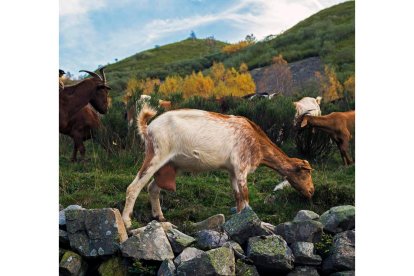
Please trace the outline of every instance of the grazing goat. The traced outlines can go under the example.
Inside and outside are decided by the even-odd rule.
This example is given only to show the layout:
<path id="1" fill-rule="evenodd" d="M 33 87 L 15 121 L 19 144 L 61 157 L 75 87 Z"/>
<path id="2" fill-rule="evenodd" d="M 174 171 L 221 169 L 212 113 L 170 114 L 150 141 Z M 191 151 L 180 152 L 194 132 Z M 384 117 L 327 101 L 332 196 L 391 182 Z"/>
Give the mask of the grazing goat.
<path id="1" fill-rule="evenodd" d="M 70 86 L 65 86 L 63 90 L 59 94 L 59 128 L 60 132 L 66 128 L 72 116 L 73 116 L 80 110 L 89 103 L 101 114 L 106 114 L 108 107 L 108 92 L 111 88 L 107 86 L 106 80 L 103 66 L 100 70 L 101 76 L 93 72 L 82 70 L 79 72 L 85 72 L 94 77 L 92 78 L 88 78 L 77 84 Z"/>
<path id="2" fill-rule="evenodd" d="M 83 142 L 87 140 L 92 138 L 92 132 L 100 126 L 100 120 L 98 115 L 92 108 L 89 103 L 73 116 L 72 116 L 67 125 L 61 132 L 71 137 L 73 141 L 74 145 L 73 152 L 71 160 L 73 162 L 77 162 L 77 152 L 79 151 L 81 155 L 81 160 L 85 160 L 85 148 Z"/>
<path id="3" fill-rule="evenodd" d="M 355 111 L 349 111 L 345 112 L 333 112 L 327 115 L 322 116 L 318 116 L 304 115 L 301 121 L 301 126 L 302 128 L 308 125 L 321 130 L 329 134 L 331 138 L 335 141 L 340 151 L 343 160 L 345 165 L 349 165 L 353 163 L 352 159 L 348 153 L 349 143 L 355 130 Z"/>
<path id="4" fill-rule="evenodd" d="M 298 101 L 293 103 L 294 104 L 296 109 L 296 113 L 294 119 L 294 126 L 297 126 L 299 122 L 299 118 L 301 118 L 304 114 L 308 114 L 314 116 L 320 116 L 321 114 L 320 105 L 322 98 L 323 97 L 318 96 L 317 98 L 307 97 L 305 97 Z"/>
<path id="5" fill-rule="evenodd" d="M 127 189 L 126 196 L 126 203 L 122 215 L 126 228 L 131 226 L 131 216 L 136 199 L 142 189 L 154 175 L 154 179 L 148 187 L 152 209 L 152 216 L 161 221 L 165 220 L 160 206 L 159 197 L 160 189 L 176 191 L 176 185 L 175 179 L 177 172 L 199 172 L 223 169 L 229 172 L 238 212 L 249 205 L 247 182 L 247 175 L 252 172 L 261 164 L 271 168 L 287 178 L 293 187 L 306 197 L 311 198 L 314 192 L 314 188 L 311 175 L 312 168 L 307 161 L 289 157 L 271 141 L 261 129 L 254 123 L 243 117 L 222 114 L 200 110 L 184 109 L 165 112 L 154 120 L 148 126 L 147 122 L 156 115 L 156 111 L 144 105 L 137 118 L 137 124 L 139 133 L 145 142 L 145 158 L 139 172 Z"/>

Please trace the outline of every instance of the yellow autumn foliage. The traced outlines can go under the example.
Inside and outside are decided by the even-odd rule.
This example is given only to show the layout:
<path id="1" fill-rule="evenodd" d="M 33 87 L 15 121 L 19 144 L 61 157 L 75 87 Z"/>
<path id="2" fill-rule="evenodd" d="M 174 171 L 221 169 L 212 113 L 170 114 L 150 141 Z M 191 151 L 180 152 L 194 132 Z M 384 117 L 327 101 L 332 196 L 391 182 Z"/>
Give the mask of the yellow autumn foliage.
<path id="1" fill-rule="evenodd" d="M 200 72 L 197 73 L 197 75 L 194 71 L 192 74 L 185 77 L 182 90 L 184 98 L 187 98 L 193 96 L 198 96 L 207 97 L 211 95 L 213 91 L 214 85 L 214 83 L 210 76 L 206 76 L 206 77 Z"/>
<path id="2" fill-rule="evenodd" d="M 226 54 L 231 54 L 240 51 L 240 50 L 249 46 L 253 44 L 253 42 L 245 41 L 240 41 L 240 42 L 233 44 L 227 45 L 222 48 L 221 51 Z"/>
<path id="3" fill-rule="evenodd" d="M 355 96 L 355 75 L 351 75 L 344 83 L 344 91 L 348 92 L 348 94 L 354 98 Z"/>
<path id="4" fill-rule="evenodd" d="M 179 76 L 168 76 L 165 80 L 160 86 L 159 91 L 162 95 L 166 96 L 173 93 L 181 92 L 183 87 L 183 78 Z"/>
<path id="5" fill-rule="evenodd" d="M 334 68 L 331 67 L 327 65 L 325 65 L 324 71 L 324 75 L 318 72 L 314 73 L 319 82 L 324 102 L 329 102 L 337 100 L 343 97 L 343 87 L 337 78 Z"/>

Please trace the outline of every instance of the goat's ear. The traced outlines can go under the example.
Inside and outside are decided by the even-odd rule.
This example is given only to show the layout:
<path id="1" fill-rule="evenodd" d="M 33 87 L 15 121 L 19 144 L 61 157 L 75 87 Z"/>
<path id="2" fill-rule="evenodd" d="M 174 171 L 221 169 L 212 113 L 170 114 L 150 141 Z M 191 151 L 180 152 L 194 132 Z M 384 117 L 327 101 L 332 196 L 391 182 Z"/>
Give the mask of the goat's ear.
<path id="1" fill-rule="evenodd" d="M 303 159 L 303 163 L 300 167 L 301 169 L 306 170 L 312 171 L 313 170 L 308 161 L 304 160 Z"/>
<path id="2" fill-rule="evenodd" d="M 306 126 L 308 122 L 307 123 L 307 118 L 308 117 L 304 116 L 301 123 L 301 128 L 305 127 Z"/>
<path id="3" fill-rule="evenodd" d="M 100 85 L 98 85 L 99 90 L 100 89 L 105 88 L 108 90 L 110 90 L 112 89 L 108 86 L 104 84 Z"/>

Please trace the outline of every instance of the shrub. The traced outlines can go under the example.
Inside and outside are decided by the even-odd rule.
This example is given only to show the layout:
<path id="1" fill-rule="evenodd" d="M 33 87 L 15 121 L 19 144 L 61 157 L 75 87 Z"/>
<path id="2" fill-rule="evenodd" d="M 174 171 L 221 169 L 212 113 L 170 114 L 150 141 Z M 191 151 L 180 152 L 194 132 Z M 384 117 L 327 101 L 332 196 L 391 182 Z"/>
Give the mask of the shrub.
<path id="1" fill-rule="evenodd" d="M 316 129 L 313 132 L 313 129 L 308 127 L 304 129 L 299 129 L 295 134 L 295 140 L 297 151 L 307 159 L 316 160 L 324 160 L 328 158 L 333 152 L 335 145 L 327 133 Z"/>
<path id="2" fill-rule="evenodd" d="M 214 98 L 208 98 L 208 99 L 198 96 L 194 96 L 189 98 L 182 102 L 179 106 L 179 108 L 185 108 L 198 109 L 215 112 L 220 112 L 220 107 L 218 103 L 216 102 Z"/>

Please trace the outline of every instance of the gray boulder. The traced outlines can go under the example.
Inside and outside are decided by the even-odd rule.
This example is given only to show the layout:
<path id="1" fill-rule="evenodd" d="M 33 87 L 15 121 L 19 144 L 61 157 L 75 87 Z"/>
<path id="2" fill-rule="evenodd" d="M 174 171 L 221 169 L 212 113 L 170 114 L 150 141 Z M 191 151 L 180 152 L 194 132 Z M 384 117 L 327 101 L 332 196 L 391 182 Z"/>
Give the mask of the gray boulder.
<path id="1" fill-rule="evenodd" d="M 196 239 L 177 230 L 178 229 L 171 228 L 166 231 L 166 234 L 171 246 L 174 253 L 176 254 L 180 254 L 184 249 L 192 244 L 196 241 Z"/>
<path id="2" fill-rule="evenodd" d="M 98 272 L 100 276 L 126 276 L 128 272 L 127 267 L 124 263 L 122 259 L 119 257 L 112 257 L 101 264 L 98 269 Z"/>
<path id="3" fill-rule="evenodd" d="M 228 221 L 224 223 L 223 228 L 231 238 L 233 240 L 239 243 L 239 244 L 243 244 L 251 237 L 257 236 L 262 234 L 263 230 L 261 227 L 261 222 L 257 215 L 250 207 L 246 207 L 239 213 L 233 215 Z"/>
<path id="4" fill-rule="evenodd" d="M 293 271 L 286 275 L 289 276 L 319 276 L 319 274 L 316 268 L 307 266 L 296 266 Z"/>
<path id="5" fill-rule="evenodd" d="M 340 206 L 334 207 L 322 214 L 319 220 L 323 225 L 323 230 L 332 233 L 337 233 L 342 232 L 347 230 L 351 230 L 355 228 L 355 207 L 350 205 Z"/>
<path id="6" fill-rule="evenodd" d="M 236 275 L 239 276 L 259 276 L 259 274 L 255 266 L 253 265 L 247 264 L 240 260 L 237 260 L 236 265 Z"/>
<path id="7" fill-rule="evenodd" d="M 174 259 L 174 264 L 175 264 L 177 268 L 181 263 L 198 257 L 204 253 L 206 253 L 205 252 L 199 249 L 192 247 L 188 247 L 183 250 L 183 252 Z"/>
<path id="8" fill-rule="evenodd" d="M 176 265 L 177 269 L 177 275 L 214 275 L 214 269 L 206 252 L 195 248 L 191 247 L 184 249 L 182 253 L 174 260 L 174 264 Z"/>
<path id="9" fill-rule="evenodd" d="M 321 222 L 310 220 L 302 221 L 287 222 L 277 225 L 275 230 L 276 234 L 281 236 L 285 239 L 288 244 L 292 244 L 292 243 L 301 241 L 306 242 L 310 242 L 315 243 L 320 241 L 323 230 L 323 226 Z"/>
<path id="10" fill-rule="evenodd" d="M 348 271 L 355 270 L 355 230 L 349 230 L 338 234 L 334 236 L 333 240 L 333 244 L 330 250 L 328 257 L 323 261 L 322 268 L 323 272 L 328 274 L 331 273 L 343 271 Z"/>
<path id="11" fill-rule="evenodd" d="M 235 260 L 234 253 L 232 249 L 228 247 L 222 247 L 214 249 L 213 249 L 206 252 L 209 258 L 210 262 L 214 269 L 214 275 L 235 275 Z"/>
<path id="12" fill-rule="evenodd" d="M 65 212 L 69 210 L 85 210 L 84 208 L 79 205 L 69 205 L 69 206 L 59 211 L 59 227 L 64 227 L 66 224 L 66 219 Z"/>
<path id="13" fill-rule="evenodd" d="M 176 268 L 174 262 L 171 260 L 164 260 L 161 265 L 157 273 L 157 276 L 172 276 L 176 275 Z"/>
<path id="14" fill-rule="evenodd" d="M 236 258 L 238 258 L 238 256 L 243 256 L 245 255 L 244 251 L 241 246 L 236 242 L 231 240 L 226 242 L 223 245 L 223 247 L 228 247 L 232 249 L 235 253 Z"/>
<path id="15" fill-rule="evenodd" d="M 82 276 L 86 274 L 87 266 L 87 264 L 82 260 L 81 256 L 71 251 L 66 251 L 61 260 L 59 264 L 59 275 L 66 276 Z"/>
<path id="16" fill-rule="evenodd" d="M 281 237 L 277 235 L 273 235 L 271 236 L 261 236 L 249 238 L 246 253 L 247 251 L 247 257 L 250 258 L 259 269 L 260 270 L 267 273 L 287 272 L 293 269 L 294 265 L 294 256 L 291 250 L 288 246 L 285 240 Z"/>
<path id="17" fill-rule="evenodd" d="M 316 213 L 312 211 L 308 210 L 300 210 L 296 215 L 293 220 L 294 221 L 299 221 L 314 220 L 318 220 L 320 216 Z"/>
<path id="18" fill-rule="evenodd" d="M 229 240 L 229 238 L 226 233 L 220 233 L 216 231 L 210 230 L 204 230 L 197 232 L 195 236 L 196 240 L 196 247 L 202 250 L 208 250 L 216 248 L 223 246 L 223 244 Z"/>
<path id="19" fill-rule="evenodd" d="M 136 259 L 152 260 L 157 261 L 162 261 L 166 259 L 173 259 L 174 255 L 173 251 L 166 235 L 160 223 L 154 220 L 148 224 L 143 232 L 131 237 L 121 244 L 121 249 L 123 257 L 130 257 Z"/>
<path id="20" fill-rule="evenodd" d="M 69 244 L 69 240 L 67 232 L 61 229 L 59 229 L 59 246 L 64 248 L 68 248 L 70 243 Z"/>
<path id="21" fill-rule="evenodd" d="M 321 264 L 322 260 L 321 256 L 317 255 L 314 254 L 314 245 L 313 243 L 305 242 L 296 242 L 292 244 L 291 248 L 293 252 L 295 259 L 295 264 L 304 265 L 316 266 L 320 264 Z"/>
<path id="22" fill-rule="evenodd" d="M 103 209 L 95 209 L 87 210 L 83 209 L 69 210 L 65 211 L 67 229 L 70 246 L 83 256 L 88 257 L 93 257 L 111 255 L 118 251 L 120 244 L 127 239 L 127 235 L 125 227 L 118 209 L 108 208 Z"/>

